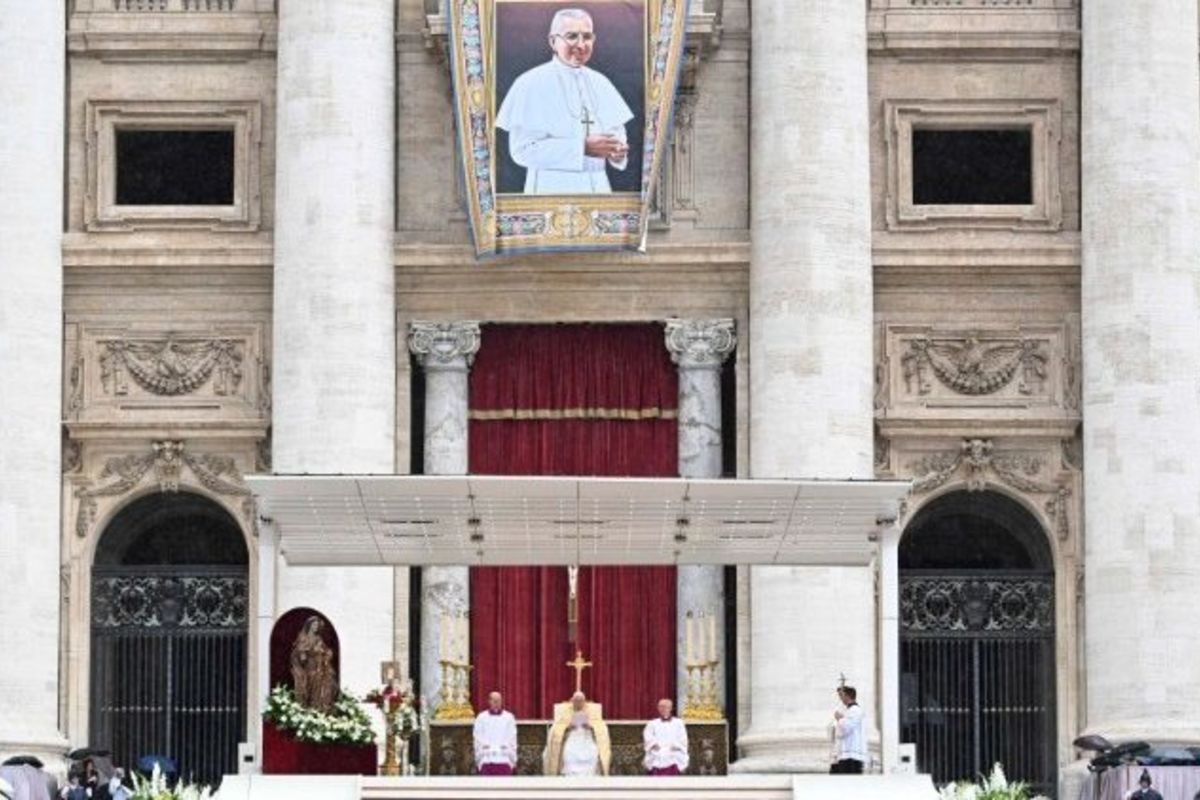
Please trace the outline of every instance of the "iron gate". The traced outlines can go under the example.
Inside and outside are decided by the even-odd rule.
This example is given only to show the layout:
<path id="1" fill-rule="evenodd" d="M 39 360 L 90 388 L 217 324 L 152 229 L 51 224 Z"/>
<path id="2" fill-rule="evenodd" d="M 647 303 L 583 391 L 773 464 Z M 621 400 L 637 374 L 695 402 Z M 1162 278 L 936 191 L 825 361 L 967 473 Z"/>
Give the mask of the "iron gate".
<path id="1" fill-rule="evenodd" d="M 901 574 L 901 709 L 902 741 L 916 742 L 920 770 L 931 773 L 938 784 L 976 777 L 1000 762 L 1011 779 L 1023 780 L 1038 792 L 1053 797 L 1056 787 L 1054 581 L 1052 573 L 942 572 L 911 571 Z"/>
<path id="2" fill-rule="evenodd" d="M 183 777 L 211 784 L 237 769 L 237 744 L 244 739 L 246 716 L 248 578 L 244 567 L 148 567 L 97 567 L 92 579 L 92 628 L 90 736 L 92 744 L 113 750 L 114 764 L 136 766 L 138 757 L 153 754 L 173 757 Z"/>

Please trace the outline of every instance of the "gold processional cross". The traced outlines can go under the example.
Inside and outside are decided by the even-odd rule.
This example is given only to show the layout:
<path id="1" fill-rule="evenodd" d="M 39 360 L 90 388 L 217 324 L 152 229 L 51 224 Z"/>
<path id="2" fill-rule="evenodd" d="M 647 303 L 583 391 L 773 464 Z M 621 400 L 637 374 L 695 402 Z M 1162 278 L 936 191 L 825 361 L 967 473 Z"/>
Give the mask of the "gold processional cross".
<path id="1" fill-rule="evenodd" d="M 576 674 L 575 692 L 582 692 L 582 674 L 584 669 L 592 667 L 592 662 L 584 660 L 582 656 L 581 650 L 577 649 L 575 658 L 571 661 L 566 662 L 566 666 L 575 670 Z"/>

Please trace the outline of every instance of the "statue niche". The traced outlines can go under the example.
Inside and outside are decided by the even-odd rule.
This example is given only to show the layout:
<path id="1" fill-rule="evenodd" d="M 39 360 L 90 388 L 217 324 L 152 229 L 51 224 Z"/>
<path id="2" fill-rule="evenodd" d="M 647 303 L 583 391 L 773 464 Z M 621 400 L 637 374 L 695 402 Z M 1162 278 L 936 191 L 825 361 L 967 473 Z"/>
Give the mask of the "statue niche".
<path id="1" fill-rule="evenodd" d="M 296 608 L 285 613 L 274 625 L 271 637 L 271 686 L 286 685 L 292 689 L 297 701 L 302 705 L 322 711 L 330 711 L 338 695 L 339 685 L 339 646 L 336 631 L 324 615 L 310 608 Z"/>

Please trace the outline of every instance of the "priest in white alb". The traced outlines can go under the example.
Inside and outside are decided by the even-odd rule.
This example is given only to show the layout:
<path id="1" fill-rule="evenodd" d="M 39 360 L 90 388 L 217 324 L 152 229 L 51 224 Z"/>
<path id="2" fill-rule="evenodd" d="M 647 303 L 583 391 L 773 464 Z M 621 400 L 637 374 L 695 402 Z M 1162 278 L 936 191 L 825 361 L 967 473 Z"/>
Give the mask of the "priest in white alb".
<path id="1" fill-rule="evenodd" d="M 657 704 L 658 716 L 644 727 L 643 738 L 645 755 L 644 765 L 648 774 L 652 776 L 670 776 L 683 774 L 687 770 L 689 762 L 688 738 L 686 726 L 682 720 L 672 715 L 673 703 L 670 699 L 663 698 Z"/>
<path id="2" fill-rule="evenodd" d="M 517 725 L 514 715 L 503 708 L 503 699 L 501 693 L 493 691 L 488 695 L 488 709 L 479 714 L 476 719 L 473 732 L 474 753 L 477 772 L 485 776 L 507 776 L 513 774 L 517 761 Z"/>
<path id="3" fill-rule="evenodd" d="M 526 169 L 524 194 L 599 194 L 612 192 L 606 169 L 625 170 L 629 163 L 626 125 L 635 116 L 612 82 L 603 74 L 586 66 L 592 55 L 596 38 L 592 16 L 584 10 L 568 8 L 559 10 L 552 19 L 548 40 L 553 55 L 550 60 L 521 74 L 503 98 L 495 125 L 509 133 L 509 149 L 512 160 Z"/>

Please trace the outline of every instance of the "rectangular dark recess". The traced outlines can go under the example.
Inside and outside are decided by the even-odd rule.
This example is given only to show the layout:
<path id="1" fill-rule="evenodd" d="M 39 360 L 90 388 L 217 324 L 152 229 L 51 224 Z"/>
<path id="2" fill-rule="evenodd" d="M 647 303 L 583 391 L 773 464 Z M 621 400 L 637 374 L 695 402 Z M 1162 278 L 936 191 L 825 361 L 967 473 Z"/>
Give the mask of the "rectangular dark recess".
<path id="1" fill-rule="evenodd" d="M 164 205 L 209 206 L 232 205 L 234 201 L 234 176 L 235 150 L 233 129 L 188 130 L 116 129 L 115 134 L 116 168 L 116 204 L 150 206 Z"/>
<path id="2" fill-rule="evenodd" d="M 1033 203 L 1032 174 L 1032 131 L 1028 128 L 996 129 L 927 129 L 913 128 L 912 136 L 913 205 L 1029 205 Z"/>

